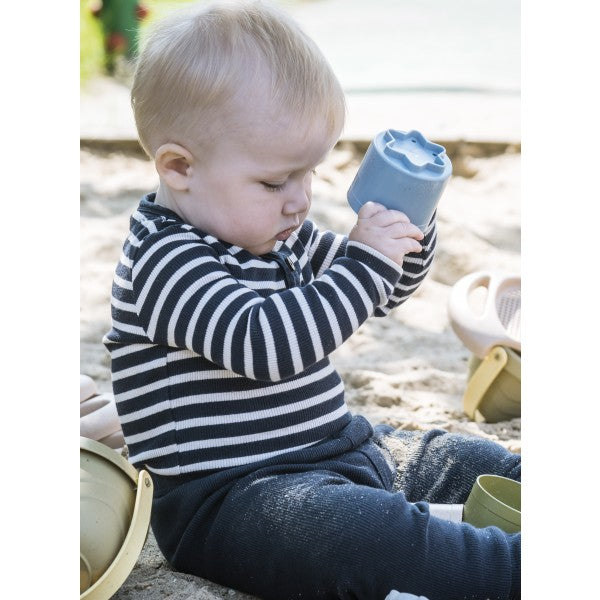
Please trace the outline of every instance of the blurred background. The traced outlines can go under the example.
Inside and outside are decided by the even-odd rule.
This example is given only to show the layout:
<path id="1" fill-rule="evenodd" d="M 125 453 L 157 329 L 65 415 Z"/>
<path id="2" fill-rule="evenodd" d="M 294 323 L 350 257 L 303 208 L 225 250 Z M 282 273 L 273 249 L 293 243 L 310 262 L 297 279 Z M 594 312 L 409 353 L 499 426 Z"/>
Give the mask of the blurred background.
<path id="1" fill-rule="evenodd" d="M 346 92 L 348 103 L 348 123 L 342 137 L 355 140 L 370 139 L 379 131 L 391 127 L 402 129 L 417 128 L 429 137 L 440 140 L 464 139 L 474 141 L 520 141 L 520 0 L 359 0 L 278 0 L 277 4 L 283 6 L 316 42 L 332 65 Z M 81 138 L 128 138 L 136 137 L 128 102 L 128 91 L 136 48 L 152 23 L 173 8 L 189 4 L 189 0 L 80 0 Z"/>

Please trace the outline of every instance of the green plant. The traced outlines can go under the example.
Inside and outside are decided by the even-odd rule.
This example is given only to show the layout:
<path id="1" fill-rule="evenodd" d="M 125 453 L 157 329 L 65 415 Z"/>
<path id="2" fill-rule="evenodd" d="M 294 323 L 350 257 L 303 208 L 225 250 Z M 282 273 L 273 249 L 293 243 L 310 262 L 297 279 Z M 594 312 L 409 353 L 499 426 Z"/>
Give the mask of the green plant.
<path id="1" fill-rule="evenodd" d="M 100 24 L 92 14 L 89 7 L 89 0 L 80 0 L 80 82 L 82 83 L 88 79 L 102 72 L 103 68 L 104 54 L 102 35 Z"/>

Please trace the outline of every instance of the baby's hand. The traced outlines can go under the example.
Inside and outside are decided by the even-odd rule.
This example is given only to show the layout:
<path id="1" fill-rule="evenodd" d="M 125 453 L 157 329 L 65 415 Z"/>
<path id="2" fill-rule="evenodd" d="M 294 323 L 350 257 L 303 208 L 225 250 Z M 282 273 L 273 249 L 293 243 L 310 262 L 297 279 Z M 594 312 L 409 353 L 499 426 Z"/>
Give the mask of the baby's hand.
<path id="1" fill-rule="evenodd" d="M 368 202 L 363 205 L 358 213 L 357 223 L 349 234 L 349 240 L 363 243 L 377 250 L 398 264 L 402 264 L 405 254 L 412 252 L 422 252 L 422 247 L 417 240 L 422 240 L 424 236 L 420 229 L 411 223 L 405 214 L 396 210 L 389 210 L 379 203 Z"/>

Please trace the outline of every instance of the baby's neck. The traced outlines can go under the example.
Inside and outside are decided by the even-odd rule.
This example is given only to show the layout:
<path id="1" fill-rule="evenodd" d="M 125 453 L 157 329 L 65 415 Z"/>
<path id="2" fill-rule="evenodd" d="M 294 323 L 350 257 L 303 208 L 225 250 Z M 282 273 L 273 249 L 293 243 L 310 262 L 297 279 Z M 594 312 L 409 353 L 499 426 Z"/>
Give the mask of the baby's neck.
<path id="1" fill-rule="evenodd" d="M 177 213 L 176 207 L 168 187 L 161 183 L 158 188 L 156 192 L 155 200 L 154 201 L 156 205 L 159 205 Z"/>

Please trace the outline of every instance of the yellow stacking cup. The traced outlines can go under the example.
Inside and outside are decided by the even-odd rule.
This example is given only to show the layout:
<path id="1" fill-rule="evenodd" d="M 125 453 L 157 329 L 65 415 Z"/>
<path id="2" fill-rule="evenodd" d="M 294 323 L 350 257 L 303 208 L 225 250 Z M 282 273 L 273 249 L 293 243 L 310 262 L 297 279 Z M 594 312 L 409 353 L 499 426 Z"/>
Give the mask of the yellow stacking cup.
<path id="1" fill-rule="evenodd" d="M 470 418 L 479 421 L 484 420 L 491 423 L 507 420 L 521 416 L 521 353 L 507 347 L 497 346 L 493 348 L 483 360 L 472 354 L 469 363 L 468 382 L 464 395 L 463 402 L 465 411 Z"/>
<path id="2" fill-rule="evenodd" d="M 153 485 L 149 474 L 143 470 L 139 472 L 122 456 L 104 444 L 80 436 L 80 600 L 108 600 L 125 581 L 135 564 L 147 537 L 153 492 Z"/>
<path id="3" fill-rule="evenodd" d="M 465 504 L 463 514 L 463 520 L 477 527 L 497 526 L 508 533 L 516 533 L 521 531 L 521 483 L 511 479 L 494 475 L 485 474 L 478 477 Z"/>

